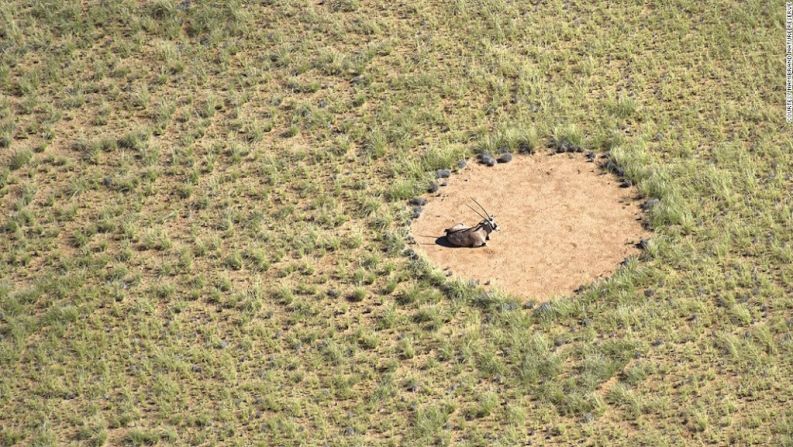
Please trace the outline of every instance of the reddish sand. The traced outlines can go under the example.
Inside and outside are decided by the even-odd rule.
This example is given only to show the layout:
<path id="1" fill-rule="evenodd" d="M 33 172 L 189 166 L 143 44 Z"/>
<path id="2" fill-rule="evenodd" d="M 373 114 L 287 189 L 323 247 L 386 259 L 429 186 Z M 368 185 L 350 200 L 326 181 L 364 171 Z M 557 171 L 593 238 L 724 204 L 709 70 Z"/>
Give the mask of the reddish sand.
<path id="1" fill-rule="evenodd" d="M 515 156 L 512 162 L 489 167 L 473 163 L 449 179 L 448 185 L 429 197 L 421 216 L 413 222 L 411 229 L 417 244 L 417 251 L 424 254 L 433 264 L 459 278 L 477 280 L 482 284 L 518 296 L 543 299 L 555 296 L 571 294 L 575 289 L 614 272 L 625 258 L 640 251 L 633 245 L 649 234 L 642 226 L 639 197 L 635 187 L 621 188 L 618 179 L 581 155 L 564 154 L 552 155 L 543 153 L 529 156 Z M 453 248 L 436 243 L 445 229 L 459 223 L 474 225 L 481 219 L 464 204 L 471 203 L 470 198 L 475 198 L 494 216 L 499 227 L 484 248 Z"/>

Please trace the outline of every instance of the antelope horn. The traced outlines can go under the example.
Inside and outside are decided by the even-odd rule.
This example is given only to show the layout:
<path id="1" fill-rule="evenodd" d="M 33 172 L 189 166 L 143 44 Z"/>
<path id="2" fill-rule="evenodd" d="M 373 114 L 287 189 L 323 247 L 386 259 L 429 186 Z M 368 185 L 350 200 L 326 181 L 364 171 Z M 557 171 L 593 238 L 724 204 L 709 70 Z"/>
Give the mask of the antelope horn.
<path id="1" fill-rule="evenodd" d="M 478 211 L 474 208 L 470 206 L 470 205 L 466 203 L 466 207 L 467 206 L 473 211 L 477 214 L 484 219 L 488 219 L 484 216 Z"/>
<path id="2" fill-rule="evenodd" d="M 473 198 L 471 198 L 485 213 L 486 214 L 488 219 L 492 219 L 492 218 L 482 205 L 477 201 Z"/>

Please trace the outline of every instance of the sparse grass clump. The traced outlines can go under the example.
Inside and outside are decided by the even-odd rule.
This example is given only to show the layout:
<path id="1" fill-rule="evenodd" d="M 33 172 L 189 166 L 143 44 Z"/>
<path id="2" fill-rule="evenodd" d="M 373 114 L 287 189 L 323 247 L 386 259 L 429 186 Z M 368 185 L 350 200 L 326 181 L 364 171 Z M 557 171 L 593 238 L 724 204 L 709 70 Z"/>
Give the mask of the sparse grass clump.
<path id="1" fill-rule="evenodd" d="M 609 106 L 609 110 L 615 117 L 624 119 L 629 117 L 633 115 L 636 111 L 638 106 L 636 100 L 629 96 L 621 96 L 613 101 Z"/>
<path id="2" fill-rule="evenodd" d="M 583 135 L 578 127 L 574 125 L 568 125 L 564 126 L 559 126 L 554 128 L 551 137 L 551 148 L 557 152 L 581 152 L 584 148 L 584 140 Z"/>
<path id="3" fill-rule="evenodd" d="M 531 154 L 540 146 L 540 139 L 535 128 L 531 127 L 509 127 L 495 134 L 486 136 L 480 143 L 478 149 L 479 153 L 498 154 L 519 152 L 517 153 Z"/>
<path id="4" fill-rule="evenodd" d="M 147 146 L 149 135 L 145 130 L 137 130 L 128 133 L 120 137 L 117 141 L 118 148 L 129 149 L 137 151 L 143 151 Z"/>
<path id="5" fill-rule="evenodd" d="M 12 156 L 10 160 L 9 165 L 10 170 L 16 170 L 21 168 L 29 162 L 33 158 L 33 153 L 29 150 L 20 150 L 15 152 Z"/>
<path id="6" fill-rule="evenodd" d="M 170 441 L 171 442 L 175 441 L 177 438 L 176 434 L 170 431 L 159 431 L 149 430 L 133 429 L 128 432 L 124 438 L 124 442 L 126 445 L 138 447 L 158 444 L 161 441 L 166 442 Z"/>
<path id="7" fill-rule="evenodd" d="M 349 301 L 354 302 L 359 302 L 363 301 L 366 297 L 367 293 L 365 289 L 360 288 L 356 288 L 348 297 Z"/>
<path id="8" fill-rule="evenodd" d="M 392 201 L 403 201 L 415 196 L 422 191 L 419 182 L 412 180 L 403 180 L 392 184 L 388 189 L 385 194 L 386 199 Z"/>

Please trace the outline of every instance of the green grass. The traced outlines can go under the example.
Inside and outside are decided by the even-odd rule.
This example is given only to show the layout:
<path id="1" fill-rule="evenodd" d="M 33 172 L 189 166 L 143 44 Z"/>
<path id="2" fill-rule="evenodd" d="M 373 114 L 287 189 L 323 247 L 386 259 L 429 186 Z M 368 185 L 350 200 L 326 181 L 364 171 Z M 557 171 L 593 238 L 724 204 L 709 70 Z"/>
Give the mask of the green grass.
<path id="1" fill-rule="evenodd" d="M 364 1 L 98 2 L 14 0 L 0 4 L 0 363 L 0 445 L 524 445 L 528 439 L 536 445 L 793 445 L 793 341 L 792 135 L 783 118 L 783 7 L 762 2 L 676 2 L 667 6 L 580 2 L 370 2 Z M 480 152 L 535 152 L 571 146 L 608 154 L 608 167 L 635 182 L 644 197 L 660 199 L 647 213 L 655 232 L 646 254 L 625 264 L 615 275 L 550 303 L 486 293 L 465 282 L 453 282 L 415 257 L 406 241 L 410 198 L 428 188 L 436 173 Z"/>

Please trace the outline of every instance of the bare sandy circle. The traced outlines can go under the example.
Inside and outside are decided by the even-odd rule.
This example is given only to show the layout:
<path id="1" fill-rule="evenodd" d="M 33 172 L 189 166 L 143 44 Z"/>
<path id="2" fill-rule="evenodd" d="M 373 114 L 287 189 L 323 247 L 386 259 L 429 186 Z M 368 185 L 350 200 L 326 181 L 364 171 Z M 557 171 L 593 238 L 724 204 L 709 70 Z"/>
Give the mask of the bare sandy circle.
<path id="1" fill-rule="evenodd" d="M 417 251 L 427 257 L 433 264 L 458 278 L 478 281 L 482 284 L 521 297 L 542 299 L 571 293 L 579 287 L 613 273 L 624 259 L 639 252 L 635 245 L 650 234 L 643 228 L 639 195 L 635 187 L 620 187 L 620 180 L 580 154 L 555 154 L 541 153 L 529 156 L 515 156 L 512 162 L 491 167 L 473 163 L 450 178 L 447 186 L 428 196 L 423 212 L 411 225 L 411 232 L 416 241 Z M 499 227 L 484 248 L 457 248 L 442 245 L 444 230 L 458 223 L 474 225 L 482 219 L 465 205 L 470 202 L 474 197 L 494 216 Z"/>

